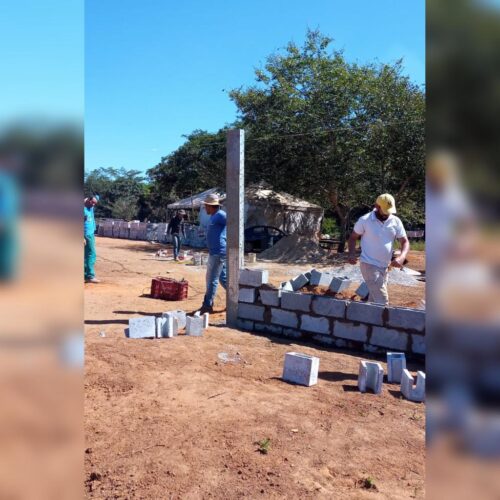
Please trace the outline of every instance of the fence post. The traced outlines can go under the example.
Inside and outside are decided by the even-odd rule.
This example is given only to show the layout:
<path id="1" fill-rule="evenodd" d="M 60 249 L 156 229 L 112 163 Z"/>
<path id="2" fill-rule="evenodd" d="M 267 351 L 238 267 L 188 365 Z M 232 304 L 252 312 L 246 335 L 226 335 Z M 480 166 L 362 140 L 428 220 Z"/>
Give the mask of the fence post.
<path id="1" fill-rule="evenodd" d="M 228 131 L 227 138 L 226 161 L 226 202 L 227 224 L 227 275 L 228 273 L 226 300 L 226 324 L 230 327 L 235 327 L 237 322 L 238 308 L 239 280 L 240 270 L 244 264 L 244 255 L 243 251 L 244 239 L 244 129 L 233 129 Z"/>

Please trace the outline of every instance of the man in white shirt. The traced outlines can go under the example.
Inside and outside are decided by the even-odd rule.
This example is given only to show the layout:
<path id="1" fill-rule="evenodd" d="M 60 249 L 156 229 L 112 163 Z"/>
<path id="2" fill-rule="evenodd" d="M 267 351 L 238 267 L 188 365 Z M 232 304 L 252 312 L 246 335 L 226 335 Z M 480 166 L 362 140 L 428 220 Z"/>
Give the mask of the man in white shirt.
<path id="1" fill-rule="evenodd" d="M 387 287 L 389 265 L 402 268 L 410 247 L 404 227 L 400 219 L 394 215 L 396 211 L 395 200 L 391 194 L 382 194 L 377 199 L 373 210 L 359 219 L 355 225 L 348 242 L 349 252 L 349 260 L 350 264 L 356 264 L 358 260 L 355 253 L 357 239 L 361 239 L 361 248 L 360 269 L 369 290 L 369 301 L 387 306 L 389 302 Z M 392 259 L 394 242 L 397 238 L 400 243 L 401 252 L 397 258 Z"/>

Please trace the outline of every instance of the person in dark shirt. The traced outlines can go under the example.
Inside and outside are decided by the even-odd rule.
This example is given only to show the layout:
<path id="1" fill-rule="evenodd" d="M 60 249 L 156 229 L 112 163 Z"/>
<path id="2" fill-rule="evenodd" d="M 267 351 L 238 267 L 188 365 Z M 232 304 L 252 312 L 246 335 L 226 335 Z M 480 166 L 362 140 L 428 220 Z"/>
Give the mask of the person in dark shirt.
<path id="1" fill-rule="evenodd" d="M 204 203 L 207 214 L 211 215 L 207 233 L 207 244 L 209 252 L 209 256 L 207 264 L 206 283 L 206 292 L 200 313 L 213 312 L 213 305 L 217 290 L 219 281 L 225 290 L 227 287 L 226 264 L 226 213 L 221 209 L 218 195 L 212 194 L 205 198 Z"/>
<path id="2" fill-rule="evenodd" d="M 168 226 L 167 234 L 172 234 L 173 248 L 174 260 L 177 262 L 181 247 L 181 237 L 186 238 L 184 222 L 184 218 L 186 214 L 185 210 L 181 210 L 176 212 L 175 216 L 171 218 L 171 220 Z"/>

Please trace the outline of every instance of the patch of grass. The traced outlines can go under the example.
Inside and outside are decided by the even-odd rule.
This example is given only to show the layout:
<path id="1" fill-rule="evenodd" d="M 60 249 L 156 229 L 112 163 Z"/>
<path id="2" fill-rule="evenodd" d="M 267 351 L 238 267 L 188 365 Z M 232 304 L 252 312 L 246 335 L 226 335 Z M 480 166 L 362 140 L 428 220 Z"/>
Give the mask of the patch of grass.
<path id="1" fill-rule="evenodd" d="M 266 438 L 256 443 L 258 446 L 259 447 L 258 450 L 261 454 L 268 454 L 268 453 L 270 450 L 270 446 L 271 442 L 270 438 Z"/>
<path id="2" fill-rule="evenodd" d="M 365 489 L 378 490 L 378 489 L 373 478 L 369 477 L 365 477 L 367 478 L 360 479 L 359 482 L 359 486 Z"/>

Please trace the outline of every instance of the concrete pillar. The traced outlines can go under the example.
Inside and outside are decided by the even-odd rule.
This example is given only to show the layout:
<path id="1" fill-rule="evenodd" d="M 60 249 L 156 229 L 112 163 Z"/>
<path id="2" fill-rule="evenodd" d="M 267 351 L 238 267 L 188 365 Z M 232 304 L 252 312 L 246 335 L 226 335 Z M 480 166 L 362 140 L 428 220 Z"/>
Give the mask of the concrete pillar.
<path id="1" fill-rule="evenodd" d="M 226 201 L 225 205 L 227 216 L 227 267 L 226 322 L 229 327 L 237 327 L 239 284 L 239 273 L 244 264 L 243 260 L 244 256 L 243 250 L 244 240 L 244 131 L 240 129 L 228 130 L 227 139 L 226 166 Z"/>

